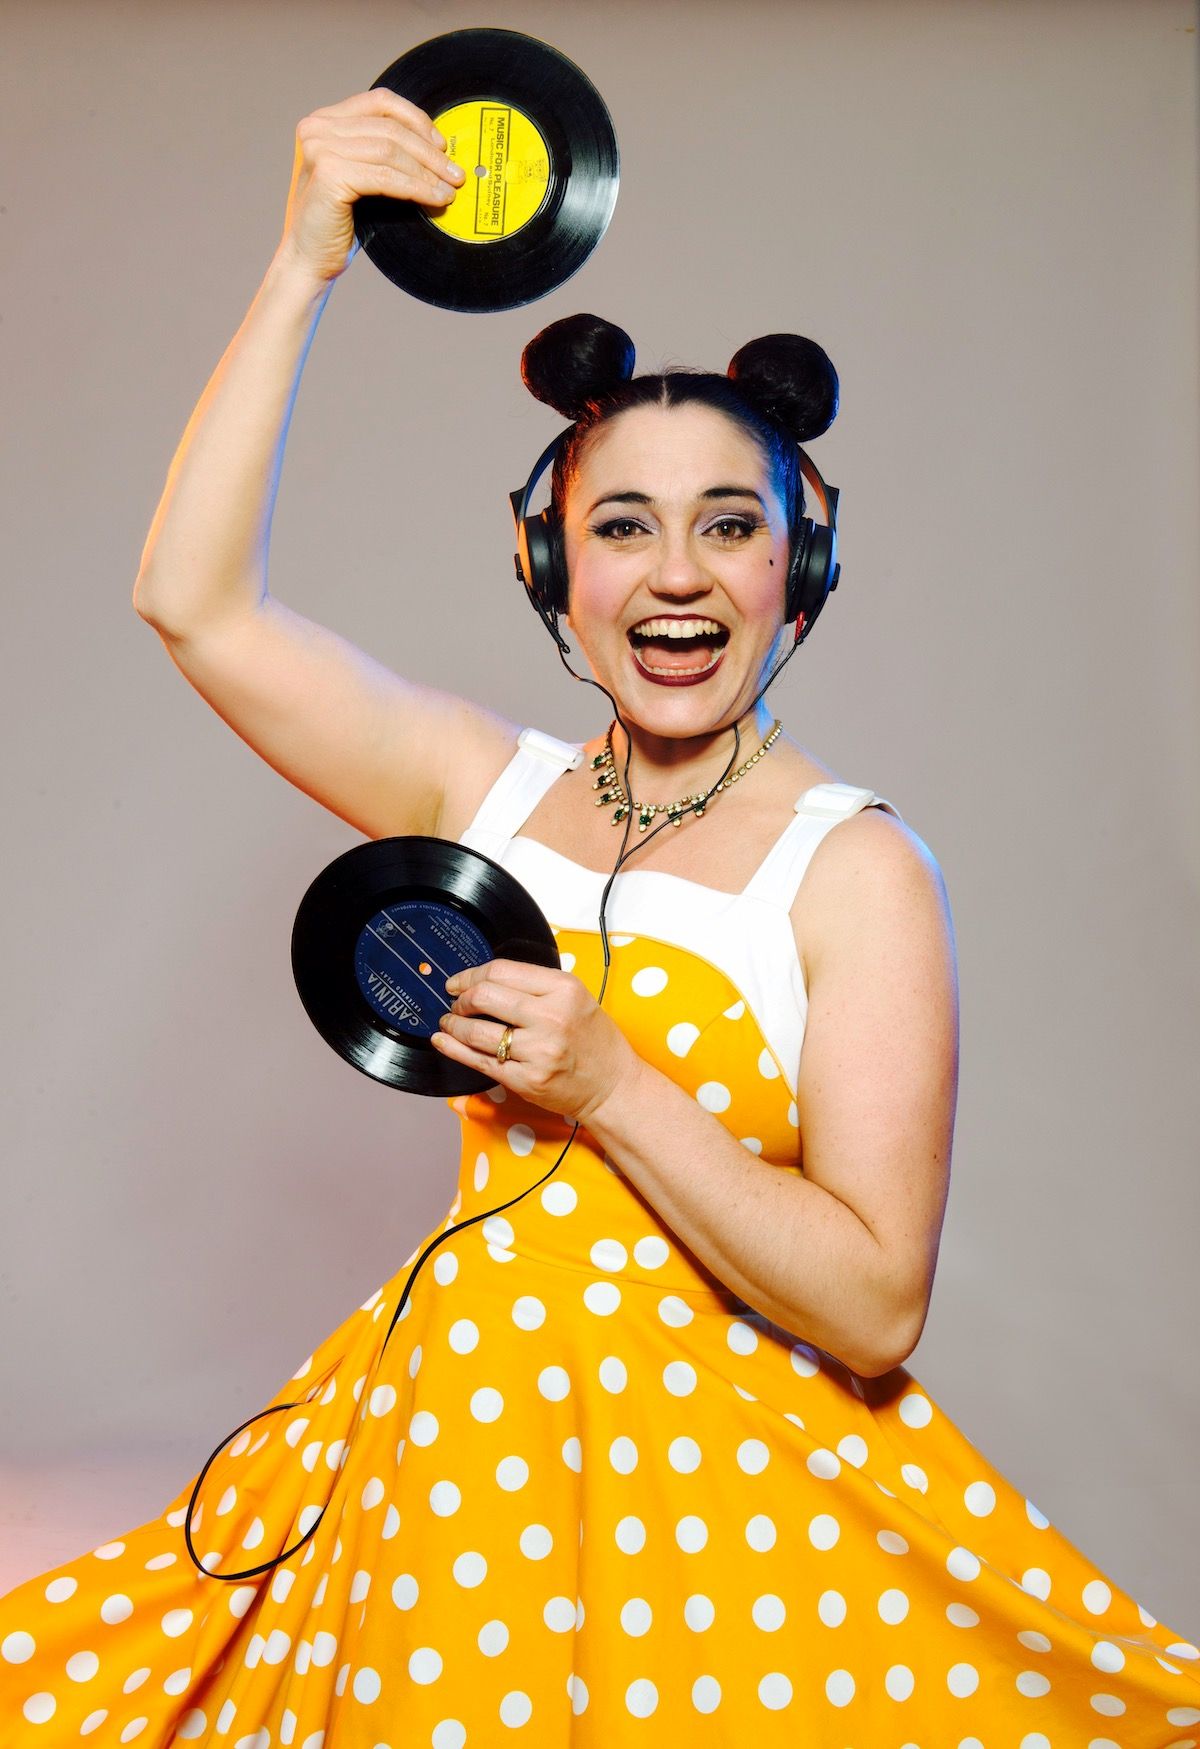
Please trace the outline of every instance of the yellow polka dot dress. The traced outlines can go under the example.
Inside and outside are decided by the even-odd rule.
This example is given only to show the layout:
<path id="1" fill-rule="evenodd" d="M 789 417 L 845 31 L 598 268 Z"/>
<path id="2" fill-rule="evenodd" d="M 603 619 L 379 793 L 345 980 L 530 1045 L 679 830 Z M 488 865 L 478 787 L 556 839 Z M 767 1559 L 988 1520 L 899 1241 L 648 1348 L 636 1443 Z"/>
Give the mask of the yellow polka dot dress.
<path id="1" fill-rule="evenodd" d="M 554 1173 L 569 1125 L 499 1089 L 453 1102 L 464 1128 L 458 1186 L 447 1215 L 398 1271 L 323 1342 L 212 1465 L 191 1518 L 195 1549 L 208 1569 L 243 1572 L 306 1540 L 280 1565 L 237 1584 L 201 1575 L 184 1545 L 190 1479 L 160 1517 L 0 1598 L 0 1741 L 5 1747 L 216 1744 L 236 1749 L 485 1749 L 520 1741 L 546 1749 L 606 1749 L 675 1743 L 710 1749 L 1193 1749 L 1200 1741 L 1200 1652 L 1109 1581 L 957 1429 L 904 1367 L 868 1380 L 743 1303 L 688 1250 L 583 1129 Z M 809 792 L 749 888 L 729 896 L 655 870 L 623 870 L 609 897 L 612 967 L 604 1002 L 639 1051 L 779 1172 L 798 1173 L 795 1083 L 806 1003 L 786 910 L 817 842 L 850 812 L 882 802 L 867 791 L 829 783 Z M 503 861 L 529 886 L 556 927 L 563 964 L 597 992 L 603 964 L 595 920 L 604 879 L 517 832 L 536 800 L 579 751 L 530 729 L 463 839 Z M 431 1250 L 383 1347 L 413 1262 Z"/>

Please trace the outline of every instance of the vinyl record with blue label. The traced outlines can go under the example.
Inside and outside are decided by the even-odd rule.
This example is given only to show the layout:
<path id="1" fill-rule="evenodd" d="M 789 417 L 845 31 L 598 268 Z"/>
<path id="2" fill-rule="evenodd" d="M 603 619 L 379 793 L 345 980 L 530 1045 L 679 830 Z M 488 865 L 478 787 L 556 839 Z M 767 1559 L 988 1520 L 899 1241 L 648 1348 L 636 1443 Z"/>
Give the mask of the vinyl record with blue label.
<path id="1" fill-rule="evenodd" d="M 302 898 L 293 927 L 291 949 L 293 973 L 302 1004 L 320 1035 L 355 1068 L 388 1085 L 419 1094 L 446 1097 L 481 1091 L 497 1083 L 484 1074 L 439 1054 L 429 1040 L 452 1001 L 443 985 L 453 973 L 502 957 L 558 969 L 561 963 L 551 927 L 527 889 L 494 860 L 461 844 L 427 836 L 396 836 L 372 841 L 345 852 L 318 875 Z"/>
<path id="2" fill-rule="evenodd" d="M 447 141 L 447 155 L 465 171 L 464 182 L 443 209 L 375 194 L 360 197 L 353 206 L 355 231 L 364 252 L 395 285 L 426 302 L 455 311 L 495 311 L 526 304 L 554 290 L 581 267 L 606 230 L 617 199 L 620 159 L 611 119 L 596 89 L 572 61 L 542 40 L 505 29 L 474 28 L 453 31 L 421 43 L 392 63 L 372 84 L 395 92 L 426 111 Z"/>

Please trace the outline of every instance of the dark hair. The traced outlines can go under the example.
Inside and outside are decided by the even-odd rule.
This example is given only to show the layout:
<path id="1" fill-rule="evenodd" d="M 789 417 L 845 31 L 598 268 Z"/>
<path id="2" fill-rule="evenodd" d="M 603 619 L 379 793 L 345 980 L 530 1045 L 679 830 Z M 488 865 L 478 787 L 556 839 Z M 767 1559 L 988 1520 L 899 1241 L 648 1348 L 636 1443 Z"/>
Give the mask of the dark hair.
<path id="1" fill-rule="evenodd" d="M 767 335 L 744 344 L 733 357 L 725 375 L 675 365 L 660 373 L 633 376 L 635 351 L 631 338 L 618 326 L 589 313 L 560 318 L 539 332 L 523 350 L 520 375 L 530 392 L 574 423 L 555 456 L 551 479 L 551 506 L 561 524 L 567 489 L 583 442 L 598 425 L 633 406 L 654 405 L 669 407 L 698 402 L 731 417 L 758 445 L 772 469 L 793 538 L 804 511 L 804 491 L 797 446 L 827 431 L 838 411 L 838 376 L 826 352 L 813 340 L 789 333 Z"/>

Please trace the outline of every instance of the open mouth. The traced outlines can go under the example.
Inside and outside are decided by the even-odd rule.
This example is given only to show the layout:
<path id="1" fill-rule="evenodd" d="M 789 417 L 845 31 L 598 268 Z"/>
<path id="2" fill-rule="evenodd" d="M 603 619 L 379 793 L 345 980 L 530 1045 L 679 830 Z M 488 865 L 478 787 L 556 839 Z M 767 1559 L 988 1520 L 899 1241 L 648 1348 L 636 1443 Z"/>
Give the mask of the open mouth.
<path id="1" fill-rule="evenodd" d="M 715 669 L 731 636 L 728 629 L 716 621 L 705 617 L 685 618 L 671 616 L 645 620 L 632 627 L 627 634 L 636 665 L 649 678 L 670 683 L 697 680 Z"/>

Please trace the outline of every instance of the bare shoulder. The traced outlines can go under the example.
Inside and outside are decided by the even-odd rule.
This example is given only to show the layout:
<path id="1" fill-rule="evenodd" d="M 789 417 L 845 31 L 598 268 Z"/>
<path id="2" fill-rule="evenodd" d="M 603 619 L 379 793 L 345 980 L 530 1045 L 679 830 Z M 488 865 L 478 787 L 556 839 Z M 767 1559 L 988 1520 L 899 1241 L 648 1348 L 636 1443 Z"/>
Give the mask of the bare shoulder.
<path id="1" fill-rule="evenodd" d="M 797 893 L 792 915 L 798 934 L 802 932 L 802 958 L 808 981 L 820 972 L 822 960 L 865 930 L 909 938 L 939 936 L 953 945 L 953 923 L 944 875 L 930 847 L 908 823 L 879 806 L 867 806 L 837 825 L 822 838 Z"/>

